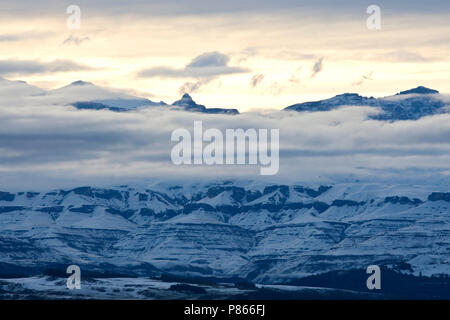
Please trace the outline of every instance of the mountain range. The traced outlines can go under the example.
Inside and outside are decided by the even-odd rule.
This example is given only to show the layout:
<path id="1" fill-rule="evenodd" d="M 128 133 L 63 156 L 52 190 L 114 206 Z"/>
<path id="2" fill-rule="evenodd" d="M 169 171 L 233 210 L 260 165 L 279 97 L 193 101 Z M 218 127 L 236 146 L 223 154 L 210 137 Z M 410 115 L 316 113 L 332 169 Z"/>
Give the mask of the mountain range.
<path id="1" fill-rule="evenodd" d="M 366 266 L 375 265 L 422 283 L 431 283 L 434 279 L 448 291 L 448 278 L 450 270 L 450 190 L 446 184 L 435 185 L 429 180 L 419 184 L 396 184 L 363 182 L 318 184 L 277 184 L 249 181 L 226 181 L 214 183 L 201 183 L 191 179 L 190 183 L 131 183 L 126 185 L 101 187 L 92 185 L 43 191 L 37 186 L 21 191 L 4 189 L 0 194 L 0 296 L 16 292 L 18 283 L 45 288 L 48 284 L 59 282 L 53 278 L 38 278 L 44 275 L 66 277 L 65 270 L 71 264 L 79 265 L 84 275 L 113 279 L 121 285 L 121 298 L 125 297 L 130 280 L 122 281 L 119 277 L 136 277 L 135 287 L 154 282 L 148 278 L 169 279 L 214 279 L 211 291 L 224 281 L 235 279 L 266 286 L 281 286 L 321 284 L 332 285 L 339 275 L 346 274 L 345 282 L 356 274 L 364 279 Z M 9 105 L 18 96 L 25 97 L 21 102 L 43 107 L 70 106 L 77 109 L 108 110 L 120 113 L 147 108 L 240 116 L 237 109 L 210 108 L 197 104 L 188 93 L 170 105 L 99 87 L 89 82 L 77 81 L 58 89 L 46 91 L 23 82 L 0 79 L 0 98 Z M 355 93 L 346 93 L 329 99 L 292 105 L 280 112 L 326 112 L 347 106 L 378 108 L 379 112 L 368 115 L 372 120 L 383 121 L 416 120 L 426 116 L 448 113 L 444 98 L 438 91 L 418 86 L 386 98 L 363 97 Z M 167 289 L 169 281 L 156 284 Z"/>
<path id="2" fill-rule="evenodd" d="M 86 271 L 133 276 L 146 276 L 164 273 L 181 276 L 202 277 L 239 277 L 261 284 L 287 284 L 301 277 L 354 268 L 364 269 L 369 265 L 380 265 L 416 275 L 433 275 L 450 274 L 450 194 L 448 188 L 422 185 L 346 184 L 311 186 L 228 182 L 211 184 L 134 186 L 130 185 L 107 188 L 84 187 L 43 192 L 0 192 L 0 277 L 31 276 L 42 273 L 46 268 L 76 264 Z"/>
<path id="3" fill-rule="evenodd" d="M 92 83 L 79 80 L 61 88 L 47 91 L 34 86 L 30 85 L 23 81 L 11 81 L 0 78 L 0 92 L 2 96 L 18 96 L 33 98 L 38 102 L 44 103 L 44 102 L 56 105 L 71 105 L 78 109 L 83 109 L 100 110 L 105 109 L 117 112 L 124 112 L 136 110 L 149 107 L 160 107 L 172 110 L 182 110 L 192 112 L 198 112 L 212 114 L 224 114 L 235 115 L 240 113 L 235 109 L 213 108 L 208 108 L 195 102 L 188 94 L 184 94 L 181 99 L 176 101 L 171 105 L 162 101 L 158 102 L 154 102 L 148 99 L 137 97 L 118 91 L 99 87 Z"/>
<path id="4" fill-rule="evenodd" d="M 0 92 L 2 96 L 10 96 L 21 95 L 36 99 L 38 101 L 45 101 L 57 105 L 71 105 L 78 109 L 87 109 L 100 110 L 105 109 L 117 112 L 126 112 L 151 107 L 163 108 L 169 110 L 179 110 L 210 114 L 239 115 L 238 109 L 223 108 L 209 108 L 195 102 L 190 95 L 186 93 L 178 100 L 169 105 L 163 101 L 155 102 L 148 99 L 137 97 L 114 90 L 106 89 L 84 81 L 76 81 L 62 88 L 46 91 L 21 81 L 11 81 L 0 78 Z M 450 111 L 439 91 L 420 86 L 413 89 L 403 91 L 392 96 L 378 98 L 362 96 L 356 93 L 344 93 L 324 100 L 294 104 L 282 109 L 286 111 L 309 112 L 322 112 L 331 111 L 346 106 L 374 107 L 381 111 L 376 114 L 369 115 L 370 119 L 387 121 L 410 120 L 416 120 L 426 116 L 446 113 Z"/>
<path id="5" fill-rule="evenodd" d="M 383 98 L 365 97 L 355 93 L 347 93 L 335 96 L 329 99 L 292 105 L 283 110 L 302 112 L 322 112 L 334 110 L 343 106 L 362 106 L 375 107 L 381 109 L 381 113 L 374 115 L 370 115 L 369 118 L 377 120 L 397 121 L 398 120 L 416 120 L 423 117 L 437 114 L 448 113 L 449 111 L 446 107 L 445 103 L 440 96 L 438 91 L 421 86 L 401 92 L 393 96 Z"/>

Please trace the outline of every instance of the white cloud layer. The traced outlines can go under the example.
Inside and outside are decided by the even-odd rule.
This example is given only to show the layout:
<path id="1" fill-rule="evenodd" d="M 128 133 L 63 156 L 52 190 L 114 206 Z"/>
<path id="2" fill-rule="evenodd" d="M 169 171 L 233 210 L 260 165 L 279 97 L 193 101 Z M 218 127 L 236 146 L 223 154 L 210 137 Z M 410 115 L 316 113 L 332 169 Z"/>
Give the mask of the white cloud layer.
<path id="1" fill-rule="evenodd" d="M 371 108 L 355 107 L 345 107 L 328 113 L 312 113 L 278 112 L 268 114 L 246 113 L 237 116 L 211 115 L 165 110 L 159 107 L 124 113 L 104 111 L 77 110 L 70 106 L 54 103 L 54 97 L 44 95 L 32 98 L 25 96 L 36 93 L 27 86 L 21 86 L 18 82 L 15 96 L 1 96 L 0 104 L 0 188 L 34 189 L 89 184 L 106 184 L 153 179 L 195 180 L 204 178 L 215 179 L 242 178 L 247 179 L 267 179 L 286 183 L 292 181 L 382 180 L 392 182 L 400 180 L 415 183 L 448 183 L 450 170 L 450 115 L 446 114 L 423 118 L 417 121 L 402 121 L 391 123 L 366 119 L 368 114 L 379 111 Z M 202 120 L 204 128 L 216 128 L 224 131 L 228 128 L 280 128 L 280 170 L 278 176 L 266 177 L 259 176 L 259 168 L 254 166 L 174 166 L 169 157 L 174 144 L 170 142 L 171 132 L 178 128 L 185 128 L 192 131 L 194 120 Z"/>

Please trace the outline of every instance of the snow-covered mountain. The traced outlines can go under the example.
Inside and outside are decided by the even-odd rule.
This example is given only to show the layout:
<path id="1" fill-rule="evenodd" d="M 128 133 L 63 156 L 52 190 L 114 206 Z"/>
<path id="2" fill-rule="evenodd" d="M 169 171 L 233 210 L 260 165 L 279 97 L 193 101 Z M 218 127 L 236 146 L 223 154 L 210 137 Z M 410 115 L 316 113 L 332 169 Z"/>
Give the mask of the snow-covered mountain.
<path id="1" fill-rule="evenodd" d="M 119 112 L 134 110 L 145 107 L 162 106 L 167 105 L 163 102 L 157 103 L 147 99 L 135 97 L 124 93 L 106 89 L 97 86 L 92 83 L 83 81 L 76 81 L 66 86 L 58 89 L 47 92 L 47 96 L 52 98 L 54 102 L 64 104 L 70 104 L 79 109 L 96 109 L 94 110 L 107 109 Z"/>
<path id="2" fill-rule="evenodd" d="M 275 185 L 225 182 L 214 184 L 127 186 L 107 188 L 80 187 L 74 189 L 43 192 L 0 192 L 0 278 L 11 275 L 32 276 L 47 268 L 77 264 L 83 269 L 130 275 L 152 275 L 159 272 L 196 276 L 237 276 L 261 283 L 285 283 L 304 276 L 338 270 L 347 270 L 377 264 L 396 268 L 408 273 L 428 275 L 450 274 L 450 190 L 435 186 L 368 184 L 342 184 L 325 186 Z"/>
<path id="3" fill-rule="evenodd" d="M 292 105 L 283 110 L 288 110 L 302 112 L 309 111 L 307 112 L 330 111 L 343 106 L 363 106 L 376 107 L 381 109 L 382 113 L 370 116 L 370 119 L 395 121 L 398 120 L 416 120 L 425 116 L 444 113 L 448 113 L 448 109 L 445 108 L 445 103 L 440 96 L 438 91 L 420 86 L 419 87 L 401 92 L 393 96 L 383 98 L 365 97 L 355 93 L 347 93 L 335 96 L 329 99 L 312 102 L 308 102 Z"/>
<path id="4" fill-rule="evenodd" d="M 234 115 L 239 114 L 239 111 L 236 109 L 210 108 L 206 108 L 205 106 L 197 104 L 188 93 L 184 94 L 180 100 L 175 101 L 172 105 L 173 106 L 179 107 L 186 111 L 199 112 L 213 114 L 227 114 Z"/>
<path id="5" fill-rule="evenodd" d="M 237 115 L 240 111 L 230 108 L 208 108 L 195 102 L 190 95 L 186 93 L 178 100 L 169 105 L 163 101 L 155 102 L 145 98 L 136 97 L 116 90 L 102 88 L 92 83 L 79 80 L 61 88 L 48 91 L 30 85 L 22 81 L 12 81 L 0 78 L 0 98 L 10 97 L 8 103 L 18 95 L 32 100 L 37 104 L 70 105 L 80 109 L 100 110 L 105 109 L 117 112 L 126 112 L 151 107 L 157 107 L 169 110 L 180 110 L 211 114 Z M 381 98 L 367 97 L 354 93 L 344 93 L 328 99 L 291 105 L 282 110 L 302 112 L 321 112 L 330 111 L 345 106 L 354 106 L 373 107 L 379 109 L 380 113 L 369 115 L 370 119 L 389 121 L 406 120 L 416 120 L 426 116 L 449 113 L 450 109 L 439 91 L 420 86 L 413 89 L 403 91 L 395 95 Z"/>
<path id="6" fill-rule="evenodd" d="M 53 92 L 63 97 L 68 96 L 73 96 L 75 92 L 77 97 L 83 97 L 83 101 L 77 101 L 70 104 L 79 109 L 93 109 L 97 110 L 104 109 L 108 109 L 112 111 L 121 112 L 129 111 L 147 107 L 162 107 L 173 110 L 182 110 L 190 112 L 196 112 L 212 114 L 225 114 L 234 115 L 239 113 L 236 109 L 208 108 L 198 104 L 193 100 L 189 94 L 184 94 L 181 99 L 176 101 L 171 106 L 162 101 L 157 103 L 147 99 L 138 98 L 131 96 L 118 93 L 101 88 L 89 83 L 81 81 L 77 81 L 64 88 L 58 89 Z"/>
<path id="7" fill-rule="evenodd" d="M 39 88 L 34 86 L 30 85 L 23 81 L 11 81 L 0 77 L 0 96 L 8 96 L 12 97 L 21 96 L 37 96 L 45 94 L 45 90 Z"/>
<path id="8" fill-rule="evenodd" d="M 12 81 L 0 78 L 0 97 L 6 100 L 9 105 L 17 96 L 29 99 L 37 105 L 69 105 L 81 109 L 101 110 L 105 109 L 117 112 L 126 112 L 151 107 L 159 107 L 171 110 L 182 110 L 190 112 L 197 112 L 211 114 L 218 114 L 235 115 L 240 113 L 235 109 L 213 108 L 208 108 L 195 102 L 189 94 L 184 94 L 182 98 L 176 101 L 171 105 L 162 101 L 156 102 L 124 93 L 116 90 L 103 88 L 92 83 L 79 80 L 61 88 L 47 91 L 34 86 L 30 85 L 23 81 Z"/>

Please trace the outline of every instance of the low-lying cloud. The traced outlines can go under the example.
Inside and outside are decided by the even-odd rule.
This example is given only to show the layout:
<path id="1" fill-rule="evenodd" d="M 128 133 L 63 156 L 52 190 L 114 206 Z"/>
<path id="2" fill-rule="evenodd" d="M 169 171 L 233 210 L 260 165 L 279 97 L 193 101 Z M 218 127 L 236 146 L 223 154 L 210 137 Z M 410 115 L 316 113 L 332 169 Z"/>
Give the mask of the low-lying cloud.
<path id="1" fill-rule="evenodd" d="M 450 114 L 445 114 L 428 117 L 415 121 L 382 122 L 368 119 L 368 115 L 381 111 L 367 107 L 345 107 L 329 112 L 316 113 L 276 112 L 270 114 L 246 113 L 237 116 L 211 115 L 168 110 L 162 107 L 153 107 L 134 112 L 122 113 L 108 111 L 78 110 L 70 106 L 49 104 L 44 95 L 39 102 L 19 98 L 0 99 L 0 188 L 34 189 L 72 185 L 125 183 L 150 179 L 189 181 L 201 179 L 227 179 L 231 178 L 264 179 L 283 182 L 357 180 L 412 181 L 416 183 L 448 183 L 450 168 Z M 216 128 L 223 131 L 230 128 L 280 129 L 280 170 L 278 175 L 266 178 L 260 176 L 258 167 L 251 166 L 175 166 L 169 158 L 173 145 L 170 141 L 171 132 L 179 127 L 193 131 L 193 122 L 202 120 L 204 128 Z"/>

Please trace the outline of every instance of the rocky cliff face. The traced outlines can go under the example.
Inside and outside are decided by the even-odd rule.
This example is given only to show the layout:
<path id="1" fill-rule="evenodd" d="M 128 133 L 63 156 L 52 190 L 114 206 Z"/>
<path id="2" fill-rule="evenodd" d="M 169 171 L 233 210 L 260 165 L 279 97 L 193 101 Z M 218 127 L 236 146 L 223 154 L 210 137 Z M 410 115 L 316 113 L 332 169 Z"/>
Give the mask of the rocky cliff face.
<path id="1" fill-rule="evenodd" d="M 343 106 L 358 106 L 375 107 L 380 109 L 381 113 L 369 116 L 371 119 L 378 120 L 396 121 L 401 120 L 416 120 L 426 116 L 438 114 L 447 113 L 446 105 L 438 91 L 421 86 L 401 92 L 397 95 L 383 98 L 365 97 L 355 93 L 347 93 L 335 96 L 329 99 L 311 102 L 300 103 L 285 108 L 285 110 L 304 112 L 319 112 L 330 111 Z"/>
<path id="2" fill-rule="evenodd" d="M 4 277 L 15 272 L 25 276 L 59 265 L 78 264 L 86 269 L 110 273 L 148 275 L 158 272 L 198 276 L 238 276 L 262 283 L 279 283 L 303 276 L 335 270 L 343 270 L 377 264 L 395 267 L 416 274 L 450 274 L 450 192 L 431 186 L 389 186 L 378 184 L 348 184 L 308 187 L 297 185 L 253 185 L 233 183 L 207 185 L 173 186 L 125 186 L 110 188 L 81 187 L 69 190 L 58 190 L 46 192 L 0 192 L 0 270 Z"/>

